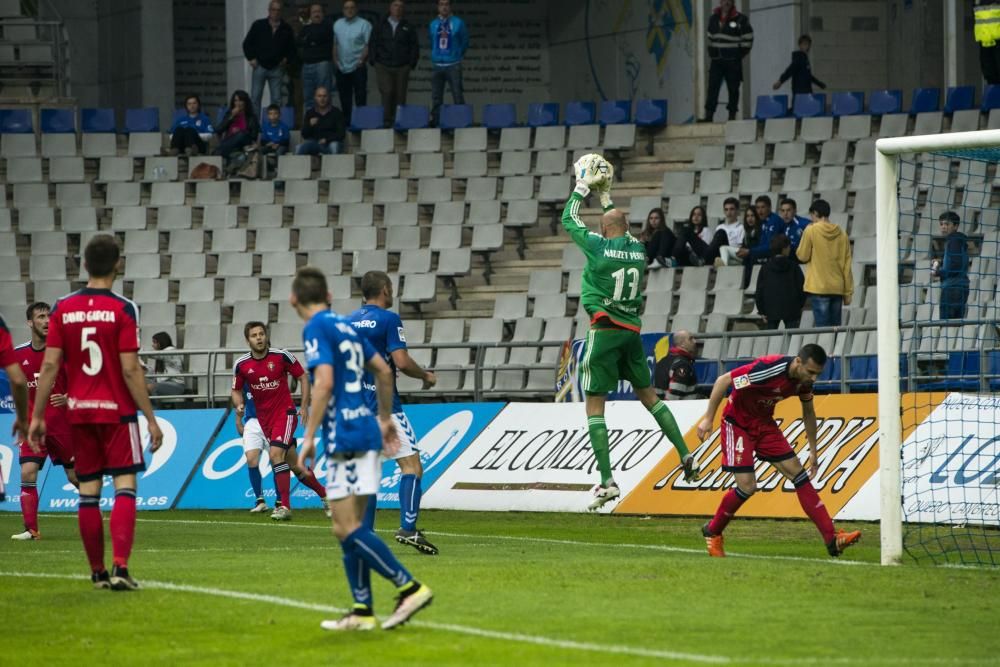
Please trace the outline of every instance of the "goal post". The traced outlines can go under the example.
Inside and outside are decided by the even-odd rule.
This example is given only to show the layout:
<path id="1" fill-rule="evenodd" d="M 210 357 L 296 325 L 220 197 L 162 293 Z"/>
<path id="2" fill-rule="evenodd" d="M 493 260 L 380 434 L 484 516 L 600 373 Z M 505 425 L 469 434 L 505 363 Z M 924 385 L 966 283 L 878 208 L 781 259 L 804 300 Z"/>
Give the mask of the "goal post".
<path id="1" fill-rule="evenodd" d="M 1000 151 L 1000 130 L 981 131 L 878 139 L 875 146 L 875 185 L 877 337 L 880 499 L 881 563 L 887 565 L 900 563 L 904 552 L 903 410 L 900 366 L 904 340 L 901 335 L 900 264 L 901 250 L 900 241 L 901 157 L 913 158 L 922 153 L 936 153 L 957 161 L 962 159 L 996 162 Z M 936 211 L 955 208 L 953 199 L 937 203 Z M 919 323 L 915 317 L 909 335 L 920 327 L 935 324 L 930 319 Z M 908 363 L 909 389 L 913 390 L 914 365 Z M 989 206 L 989 183 L 983 183 L 986 191 L 982 209 Z M 913 200 L 916 209 L 917 184 L 908 184 Z M 924 215 L 915 214 L 918 224 L 928 225 L 926 210 Z M 915 175 L 917 161 L 910 164 L 910 173 Z M 929 224 L 938 225 L 933 212 Z M 948 184 L 950 176 L 944 173 L 942 180 Z M 932 210 L 929 196 L 924 206 Z M 977 220 L 983 211 L 976 211 Z M 982 156 L 992 152 L 991 158 Z M 978 315 L 967 320 L 978 320 Z"/>

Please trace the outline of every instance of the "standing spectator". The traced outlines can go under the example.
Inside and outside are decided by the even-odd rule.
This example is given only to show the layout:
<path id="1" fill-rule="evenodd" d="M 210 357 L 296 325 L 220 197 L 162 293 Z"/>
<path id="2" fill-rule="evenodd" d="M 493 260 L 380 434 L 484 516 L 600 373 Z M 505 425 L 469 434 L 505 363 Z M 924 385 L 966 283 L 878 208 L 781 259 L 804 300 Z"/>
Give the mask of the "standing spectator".
<path id="1" fill-rule="evenodd" d="M 158 376 L 146 385 L 150 396 L 170 396 L 184 394 L 186 387 L 183 376 L 183 361 L 181 355 L 159 355 L 153 358 L 153 373 Z M 161 331 L 153 335 L 152 344 L 153 350 L 159 352 L 168 352 L 176 349 L 168 332 Z"/>
<path id="2" fill-rule="evenodd" d="M 443 102 L 444 88 L 446 81 L 451 89 L 454 104 L 464 104 L 464 91 L 462 77 L 462 63 L 469 44 L 469 35 L 464 21 L 452 14 L 451 0 L 437 0 L 438 16 L 430 22 L 429 33 L 431 43 L 432 77 L 431 81 L 432 95 L 431 126 L 437 126 L 440 108 Z"/>
<path id="3" fill-rule="evenodd" d="M 356 0 L 345 0 L 343 7 L 343 17 L 337 20 L 334 26 L 334 49 L 333 53 L 336 83 L 340 98 L 343 115 L 349 122 L 352 115 L 352 103 L 364 107 L 367 103 L 367 72 L 366 65 L 369 53 L 369 43 L 373 26 L 365 19 L 358 16 L 358 9 Z"/>
<path id="4" fill-rule="evenodd" d="M 677 236 L 666 226 L 664 211 L 660 208 L 654 208 L 648 213 L 646 223 L 640 235 L 640 240 L 645 244 L 648 265 L 653 269 L 676 266 L 677 262 L 674 259 L 675 246 L 677 245 Z"/>
<path id="5" fill-rule="evenodd" d="M 751 206 L 746 208 L 743 215 L 743 238 L 739 246 L 729 245 L 720 248 L 720 260 L 723 265 L 732 266 L 738 266 L 744 263 L 744 258 L 749 255 L 749 248 L 758 243 L 762 234 L 762 230 L 756 209 Z"/>
<path id="6" fill-rule="evenodd" d="M 729 120 L 736 119 L 739 103 L 739 90 L 743 75 L 742 68 L 743 58 L 750 53 L 753 43 L 753 31 L 748 18 L 735 9 L 734 0 L 721 0 L 719 7 L 715 9 L 708 22 L 707 35 L 708 54 L 711 60 L 707 91 L 704 122 L 712 122 L 717 105 L 719 93 L 724 79 L 727 87 Z"/>
<path id="7" fill-rule="evenodd" d="M 850 242 L 844 231 L 835 224 L 829 221 L 830 209 L 829 203 L 821 199 L 816 199 L 811 206 L 812 223 L 806 229 L 796 254 L 800 262 L 809 264 L 804 286 L 805 291 L 810 295 L 815 327 L 840 326 L 842 305 L 850 305 L 854 287 Z"/>
<path id="8" fill-rule="evenodd" d="M 221 140 L 214 152 L 230 161 L 247 146 L 251 145 L 256 139 L 260 133 L 260 126 L 255 113 L 254 108 L 246 91 L 238 90 L 232 94 L 229 108 L 215 132 Z"/>
<path id="9" fill-rule="evenodd" d="M 798 41 L 798 50 L 792 53 L 792 62 L 773 85 L 773 89 L 777 91 L 790 77 L 792 81 L 792 95 L 805 94 L 812 94 L 812 87 L 814 83 L 822 89 L 826 89 L 826 85 L 813 76 L 808 56 L 812 41 L 808 34 L 803 34 Z"/>
<path id="10" fill-rule="evenodd" d="M 336 154 L 340 152 L 341 143 L 345 136 L 346 128 L 344 116 L 341 111 L 331 104 L 328 90 L 324 87 L 318 87 L 314 95 L 314 106 L 306 112 L 301 133 L 304 140 L 297 148 L 296 155 L 309 155 Z"/>
<path id="11" fill-rule="evenodd" d="M 393 0 L 390 5 L 388 15 L 374 27 L 371 43 L 371 61 L 375 69 L 377 82 L 384 110 L 384 125 L 390 128 L 394 122 L 397 106 L 406 104 L 408 84 L 410 73 L 417 65 L 419 57 L 419 43 L 417 31 L 410 23 L 403 18 L 404 6 L 403 0 Z"/>
<path id="12" fill-rule="evenodd" d="M 970 287 L 968 272 L 969 259 L 966 235 L 958 230 L 960 219 L 957 213 L 947 210 L 939 218 L 939 228 L 944 240 L 943 256 L 940 261 L 936 259 L 932 262 L 932 277 L 940 279 L 941 291 L 939 315 L 941 319 L 966 319 L 967 303 Z"/>
<path id="13" fill-rule="evenodd" d="M 315 88 L 322 86 L 329 90 L 332 84 L 333 76 L 332 54 L 333 50 L 333 32 L 331 22 L 326 18 L 323 5 L 319 3 L 314 3 L 309 6 L 309 18 L 298 34 L 297 40 L 302 62 L 301 68 L 303 105 L 306 110 L 313 108 Z"/>
<path id="14" fill-rule="evenodd" d="M 693 334 L 685 330 L 680 330 L 672 335 L 672 344 L 669 349 L 668 354 L 657 362 L 654 368 L 654 386 L 662 398 L 666 400 L 685 400 L 701 398 L 696 391 L 697 377 L 695 367 L 695 357 L 697 349 L 697 342 Z"/>
<path id="15" fill-rule="evenodd" d="M 271 103 L 282 104 L 281 90 L 282 82 L 288 63 L 296 58 L 295 36 L 290 25 L 281 18 L 283 4 L 278 0 L 272 0 L 268 7 L 268 17 L 254 21 L 243 41 L 242 47 L 245 57 L 253 70 L 252 75 L 251 95 L 254 110 L 262 109 L 263 90 L 266 81 L 269 89 Z"/>
<path id="16" fill-rule="evenodd" d="M 1000 46 L 996 45 L 1000 37 L 1000 4 L 989 0 L 977 0 L 974 10 L 975 23 L 974 30 L 974 37 L 979 46 L 979 52 L 982 75 L 988 84 L 993 85 L 1000 84 Z"/>
<path id="17" fill-rule="evenodd" d="M 214 132 L 210 119 L 202 112 L 200 98 L 196 95 L 188 95 L 185 100 L 185 106 L 186 114 L 175 119 L 168 133 L 171 135 L 169 155 L 176 155 L 183 151 L 189 156 L 207 152 L 208 146 L 207 142 Z"/>
<path id="18" fill-rule="evenodd" d="M 771 258 L 763 267 L 758 279 L 755 297 L 757 310 L 766 320 L 768 329 L 777 329 L 782 321 L 786 329 L 796 329 L 800 325 L 802 310 L 805 303 L 804 280 L 801 269 L 791 256 L 791 244 L 784 234 L 778 233 L 770 239 Z"/>

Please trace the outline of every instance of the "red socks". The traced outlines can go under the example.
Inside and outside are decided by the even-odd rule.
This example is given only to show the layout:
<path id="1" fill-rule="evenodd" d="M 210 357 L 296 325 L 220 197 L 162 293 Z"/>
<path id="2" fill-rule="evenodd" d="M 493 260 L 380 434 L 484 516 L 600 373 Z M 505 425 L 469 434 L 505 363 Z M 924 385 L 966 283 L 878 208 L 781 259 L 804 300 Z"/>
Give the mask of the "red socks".
<path id="1" fill-rule="evenodd" d="M 20 500 L 25 529 L 37 533 L 38 529 L 38 510 L 39 500 L 37 488 L 35 483 L 22 483 Z"/>
<path id="2" fill-rule="evenodd" d="M 291 510 L 290 499 L 290 467 L 286 462 L 282 462 L 273 466 L 274 480 L 279 503 L 285 507 Z"/>
<path id="3" fill-rule="evenodd" d="M 828 512 L 809 479 L 807 473 L 804 471 L 792 481 L 796 488 L 796 493 L 801 506 L 809 518 L 814 522 L 822 536 L 825 543 L 829 543 L 835 536 L 834 524 Z"/>
<path id="4" fill-rule="evenodd" d="M 115 495 L 115 500 L 110 519 L 110 528 L 112 539 L 114 565 L 123 568 L 127 568 L 129 557 L 134 541 L 136 518 L 136 498 L 135 491 L 131 489 L 119 489 Z"/>
<path id="5" fill-rule="evenodd" d="M 103 521 L 99 505 L 100 501 L 99 496 L 91 496 L 81 495 L 78 510 L 78 520 L 79 528 L 84 547 L 92 572 L 100 572 L 105 570 L 104 561 L 104 546 Z"/>
<path id="6" fill-rule="evenodd" d="M 720 504 L 714 517 L 708 524 L 708 530 L 714 535 L 721 535 L 724 530 L 732 518 L 746 500 L 751 496 L 746 494 L 738 487 L 734 487 L 727 492 Z"/>
<path id="7" fill-rule="evenodd" d="M 299 481 L 307 486 L 311 489 L 322 499 L 326 497 L 326 491 L 324 486 L 320 484 L 312 470 L 306 470 L 305 474 L 297 477 Z"/>

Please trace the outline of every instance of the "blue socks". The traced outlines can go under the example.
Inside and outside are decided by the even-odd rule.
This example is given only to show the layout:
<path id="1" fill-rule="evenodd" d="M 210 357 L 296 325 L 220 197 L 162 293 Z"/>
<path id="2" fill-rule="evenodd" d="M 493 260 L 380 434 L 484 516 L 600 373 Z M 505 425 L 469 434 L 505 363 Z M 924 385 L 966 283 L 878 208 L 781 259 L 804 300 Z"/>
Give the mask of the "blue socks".
<path id="1" fill-rule="evenodd" d="M 406 474 L 401 476 L 399 491 L 399 495 L 401 514 L 401 529 L 405 531 L 415 531 L 419 512 L 420 501 L 422 494 L 420 479 L 411 474 Z"/>
<path id="2" fill-rule="evenodd" d="M 412 576 L 398 560 L 385 543 L 371 530 L 362 526 L 346 537 L 342 544 L 345 555 L 344 562 L 348 566 L 348 555 L 352 554 L 361 560 L 383 577 L 391 581 L 398 587 L 404 586 L 413 580 Z M 348 571 L 348 578 L 354 588 L 354 580 Z M 359 576 L 358 581 L 359 587 L 363 582 Z"/>
<path id="3" fill-rule="evenodd" d="M 262 486 L 262 478 L 259 467 L 252 467 L 248 466 L 248 472 L 255 499 L 263 499 Z"/>
<path id="4" fill-rule="evenodd" d="M 377 503 L 377 496 L 373 494 L 368 497 L 368 501 L 365 513 L 362 519 L 362 526 L 369 530 L 374 531 Z"/>
<path id="5" fill-rule="evenodd" d="M 356 607 L 361 606 L 370 608 L 372 604 L 370 577 L 370 567 L 358 554 L 354 543 L 349 539 L 341 543 L 343 554 L 343 563 Z"/>

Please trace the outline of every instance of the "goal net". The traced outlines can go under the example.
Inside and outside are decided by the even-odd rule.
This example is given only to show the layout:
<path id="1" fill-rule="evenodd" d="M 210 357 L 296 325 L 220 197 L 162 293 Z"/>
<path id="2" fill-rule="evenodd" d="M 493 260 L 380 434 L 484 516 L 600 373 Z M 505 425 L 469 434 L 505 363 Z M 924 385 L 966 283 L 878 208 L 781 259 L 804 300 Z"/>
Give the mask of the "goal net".
<path id="1" fill-rule="evenodd" d="M 876 143 L 876 263 L 879 389 L 881 531 L 882 562 L 886 565 L 910 558 L 922 563 L 1000 565 L 1000 347 L 997 336 L 997 273 L 1000 208 L 993 187 L 1000 182 L 1000 130 L 882 139 Z"/>

